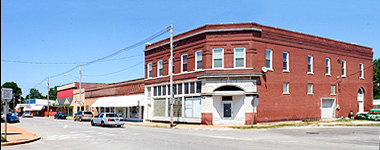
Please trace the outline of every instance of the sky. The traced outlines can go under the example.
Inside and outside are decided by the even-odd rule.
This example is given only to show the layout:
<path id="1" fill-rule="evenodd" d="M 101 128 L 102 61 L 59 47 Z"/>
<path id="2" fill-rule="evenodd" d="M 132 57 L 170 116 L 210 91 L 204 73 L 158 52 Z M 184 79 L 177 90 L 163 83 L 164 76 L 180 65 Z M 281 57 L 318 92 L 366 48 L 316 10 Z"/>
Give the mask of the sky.
<path id="1" fill-rule="evenodd" d="M 182 1 L 136 1 L 114 0 L 109 1 L 99 0 L 68 0 L 62 1 L 40 0 L 33 1 L 29 0 L 1 0 L 1 84 L 8 82 L 16 82 L 23 91 L 23 96 L 27 95 L 30 88 L 36 88 L 45 96 L 47 92 L 47 77 L 49 76 L 49 87 L 59 86 L 73 82 L 79 82 L 79 64 L 84 64 L 112 54 L 147 38 L 173 24 L 174 30 L 174 35 L 208 24 L 252 22 L 318 36 L 373 48 L 373 59 L 380 59 L 380 1 L 376 0 L 359 1 L 355 0 L 322 0 L 314 1 L 294 0 L 290 1 L 284 0 L 250 0 L 244 1 L 236 0 L 206 1 L 202 0 Z M 128 49 L 104 61 L 99 61 L 82 67 L 82 82 L 97 83 L 115 83 L 144 77 L 144 44 L 132 49 Z M 171 35 L 167 33 L 155 39 L 151 43 L 167 38 Z"/>

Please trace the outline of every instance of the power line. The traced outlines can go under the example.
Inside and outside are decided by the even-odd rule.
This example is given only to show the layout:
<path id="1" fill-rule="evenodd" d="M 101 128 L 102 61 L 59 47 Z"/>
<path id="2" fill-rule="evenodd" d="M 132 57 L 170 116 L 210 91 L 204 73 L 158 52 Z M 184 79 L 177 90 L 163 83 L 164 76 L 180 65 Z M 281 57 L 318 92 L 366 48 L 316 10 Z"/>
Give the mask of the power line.
<path id="1" fill-rule="evenodd" d="M 143 62 L 140 62 L 134 65 L 127 68 L 125 68 L 121 70 L 114 72 L 106 74 L 98 75 L 84 75 L 82 76 L 91 77 L 97 77 L 110 75 L 118 73 L 132 68 L 138 65 L 143 63 L 145 61 L 141 61 Z"/>

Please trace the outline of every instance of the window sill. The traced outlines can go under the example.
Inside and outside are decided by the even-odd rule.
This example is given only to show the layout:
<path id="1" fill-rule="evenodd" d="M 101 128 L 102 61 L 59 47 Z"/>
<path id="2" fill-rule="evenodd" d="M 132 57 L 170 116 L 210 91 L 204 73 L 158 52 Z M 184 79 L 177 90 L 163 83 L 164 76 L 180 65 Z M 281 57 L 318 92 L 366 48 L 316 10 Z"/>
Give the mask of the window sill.
<path id="1" fill-rule="evenodd" d="M 288 92 L 283 92 L 283 95 L 290 95 L 290 93 Z"/>
<path id="2" fill-rule="evenodd" d="M 365 78 L 364 77 L 360 77 L 359 79 L 364 80 Z"/>
<path id="3" fill-rule="evenodd" d="M 275 71 L 271 68 L 267 68 L 267 71 L 273 71 L 271 72 Z"/>
<path id="4" fill-rule="evenodd" d="M 342 78 L 346 78 L 346 75 L 342 75 Z"/>
<path id="5" fill-rule="evenodd" d="M 332 96 L 336 96 L 336 94 L 329 94 Z"/>
<path id="6" fill-rule="evenodd" d="M 327 76 L 331 77 L 331 74 L 325 74 L 325 76 Z"/>
<path id="7" fill-rule="evenodd" d="M 290 73 L 290 71 L 288 70 L 283 70 L 283 73 Z"/>
<path id="8" fill-rule="evenodd" d="M 312 72 L 307 72 L 308 75 L 314 75 L 314 73 Z"/>
<path id="9" fill-rule="evenodd" d="M 307 93 L 307 95 L 314 95 L 314 93 Z"/>

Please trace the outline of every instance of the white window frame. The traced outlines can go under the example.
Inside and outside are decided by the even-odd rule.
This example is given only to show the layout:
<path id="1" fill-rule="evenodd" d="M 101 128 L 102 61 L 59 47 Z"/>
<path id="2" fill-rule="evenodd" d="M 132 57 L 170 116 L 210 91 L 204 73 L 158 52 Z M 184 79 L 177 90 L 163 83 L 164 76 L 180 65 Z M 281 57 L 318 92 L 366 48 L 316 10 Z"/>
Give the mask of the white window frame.
<path id="1" fill-rule="evenodd" d="M 188 60 L 187 56 L 189 55 L 185 54 L 182 54 L 181 57 L 181 72 L 188 72 Z M 187 64 L 186 62 L 187 65 L 186 68 L 187 66 L 186 71 L 183 71 L 183 64 L 184 66 L 183 61 L 183 57 L 186 56 L 187 60 Z"/>
<path id="2" fill-rule="evenodd" d="M 147 68 L 148 66 L 147 70 L 148 74 L 147 72 L 148 75 L 148 78 L 152 78 L 152 73 L 153 75 L 152 68 L 152 62 L 151 62 L 147 64 Z M 151 72 L 151 73 L 150 74 L 150 72 Z"/>
<path id="3" fill-rule="evenodd" d="M 307 86 L 307 94 L 309 95 L 313 95 L 314 93 L 313 88 L 314 90 L 313 83 L 308 83 Z M 311 87 L 309 91 L 309 89 L 309 85 L 311 85 Z M 310 90 L 312 92 L 309 92 Z"/>
<path id="4" fill-rule="evenodd" d="M 265 67 L 268 69 L 266 70 L 273 71 L 273 53 L 272 49 L 266 49 L 265 54 Z M 269 69 L 266 65 L 266 62 L 267 58 L 266 60 L 267 55 L 267 51 L 271 52 L 270 53 L 270 57 L 269 55 L 270 59 L 269 57 L 270 61 L 269 65 L 270 63 L 270 65 Z"/>
<path id="5" fill-rule="evenodd" d="M 290 70 L 289 65 L 290 67 L 289 62 L 289 52 L 283 52 L 283 54 L 287 54 L 286 57 L 286 62 L 287 62 L 286 66 L 287 64 L 286 69 L 283 69 L 283 72 L 290 72 Z M 284 64 L 284 61 L 283 62 Z"/>
<path id="6" fill-rule="evenodd" d="M 308 70 L 307 74 L 309 74 L 313 75 L 314 74 L 313 71 L 313 55 L 308 55 L 308 59 L 310 56 L 311 60 L 310 58 L 310 63 L 311 67 L 310 68 L 310 73 L 308 68 L 307 72 Z M 309 65 L 309 62 L 307 62 L 307 65 Z M 308 60 L 307 59 L 307 61 L 308 61 Z"/>
<path id="7" fill-rule="evenodd" d="M 347 68 L 346 65 L 347 67 L 347 62 L 344 60 L 342 60 L 342 77 L 346 77 L 347 73 Z"/>
<path id="8" fill-rule="evenodd" d="M 332 85 L 330 87 L 330 95 L 336 95 L 336 85 Z M 334 93 L 331 92 L 331 90 L 333 86 L 334 86 Z"/>
<path id="9" fill-rule="evenodd" d="M 326 65 L 325 68 L 327 72 L 324 74 L 327 76 L 331 76 L 331 59 L 330 58 L 326 58 L 326 61 L 328 61 L 324 63 L 328 63 L 324 65 Z"/>
<path id="10" fill-rule="evenodd" d="M 289 95 L 290 94 L 289 87 L 290 86 L 289 82 L 283 82 L 283 95 Z M 284 91 L 284 86 L 286 85 L 287 86 L 286 89 L 286 91 Z"/>
<path id="11" fill-rule="evenodd" d="M 360 68 L 360 77 L 358 78 L 363 79 L 364 79 L 364 64 L 362 63 L 361 62 L 359 66 Z"/>
<path id="12" fill-rule="evenodd" d="M 224 49 L 222 48 L 213 48 L 213 54 L 212 58 L 213 56 L 212 63 L 212 68 L 215 69 L 224 68 Z M 215 65 L 214 61 L 215 57 L 215 50 L 222 50 L 221 54 L 222 52 L 222 67 L 214 67 Z"/>
<path id="13" fill-rule="evenodd" d="M 203 66 L 203 59 L 202 54 L 203 56 L 202 50 L 199 50 L 195 52 L 195 70 L 202 70 Z M 197 66 L 198 68 L 198 58 L 199 57 L 200 57 L 202 65 L 202 68 L 198 69 Z M 202 55 L 198 56 L 198 52 L 201 52 L 201 54 Z"/>
<path id="14" fill-rule="evenodd" d="M 157 63 L 157 77 L 164 75 L 163 74 L 163 61 L 162 60 L 158 60 Z M 160 75 L 160 68 L 162 70 Z"/>
<path id="15" fill-rule="evenodd" d="M 245 47 L 236 47 L 234 49 L 234 68 L 245 68 L 246 66 L 246 52 Z M 241 48 L 243 49 L 243 66 L 241 67 L 236 67 L 236 49 L 240 49 Z"/>

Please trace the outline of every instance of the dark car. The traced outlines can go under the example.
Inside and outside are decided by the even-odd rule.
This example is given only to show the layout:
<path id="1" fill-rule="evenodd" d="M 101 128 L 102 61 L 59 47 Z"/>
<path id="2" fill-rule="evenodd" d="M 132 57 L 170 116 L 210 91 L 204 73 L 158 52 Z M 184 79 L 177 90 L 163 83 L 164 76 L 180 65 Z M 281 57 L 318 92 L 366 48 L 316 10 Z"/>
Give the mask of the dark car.
<path id="1" fill-rule="evenodd" d="M 63 113 L 59 112 L 54 115 L 54 119 L 66 119 L 66 115 Z"/>
<path id="2" fill-rule="evenodd" d="M 19 122 L 19 118 L 16 113 L 8 113 L 7 118 L 7 122 Z"/>

